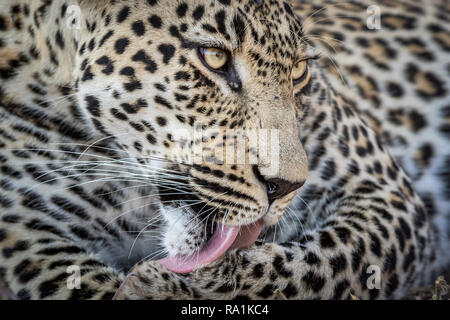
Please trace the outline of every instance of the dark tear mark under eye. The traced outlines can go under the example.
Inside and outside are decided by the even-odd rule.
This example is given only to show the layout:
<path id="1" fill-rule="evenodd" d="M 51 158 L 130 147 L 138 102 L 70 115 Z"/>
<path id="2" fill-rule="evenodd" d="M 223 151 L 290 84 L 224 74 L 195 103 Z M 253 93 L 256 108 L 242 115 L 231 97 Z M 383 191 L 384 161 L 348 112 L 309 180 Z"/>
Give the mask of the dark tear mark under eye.
<path id="1" fill-rule="evenodd" d="M 233 91 L 237 92 L 241 91 L 242 87 L 242 83 L 241 81 L 238 73 L 234 66 L 231 66 L 226 74 L 226 77 L 228 84 L 232 90 Z"/>

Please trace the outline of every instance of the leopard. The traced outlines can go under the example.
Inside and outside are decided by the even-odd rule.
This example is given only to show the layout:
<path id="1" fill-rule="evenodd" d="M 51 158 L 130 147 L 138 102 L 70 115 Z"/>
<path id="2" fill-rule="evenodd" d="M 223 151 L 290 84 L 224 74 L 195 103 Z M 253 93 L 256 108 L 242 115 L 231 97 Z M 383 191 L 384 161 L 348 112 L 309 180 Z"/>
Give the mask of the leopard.
<path id="1" fill-rule="evenodd" d="M 448 61 L 450 8 L 447 1 L 377 0 L 328 1 L 324 0 L 132 0 L 3 0 L 0 5 L 0 274 L 11 295 L 21 300 L 200 299 L 402 299 L 410 288 L 432 282 L 450 262 L 450 151 L 448 145 L 450 122 L 450 65 Z M 268 157 L 254 143 L 253 131 L 275 152 Z M 234 159 L 241 149 L 241 161 Z M 223 160 L 231 153 L 232 161 Z"/>

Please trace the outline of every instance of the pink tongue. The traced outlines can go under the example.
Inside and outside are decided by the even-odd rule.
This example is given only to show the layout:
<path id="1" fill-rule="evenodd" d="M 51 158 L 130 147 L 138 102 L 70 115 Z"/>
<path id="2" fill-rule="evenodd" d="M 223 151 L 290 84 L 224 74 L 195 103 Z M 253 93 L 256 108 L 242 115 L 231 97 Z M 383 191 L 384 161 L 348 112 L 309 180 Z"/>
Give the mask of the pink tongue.
<path id="1" fill-rule="evenodd" d="M 210 263 L 214 261 L 225 253 L 229 249 L 241 248 L 250 246 L 256 241 L 262 229 L 262 221 L 259 221 L 253 224 L 241 228 L 222 225 L 217 225 L 216 229 L 210 240 L 205 245 L 199 253 L 192 256 L 170 256 L 158 261 L 160 263 L 170 271 L 181 274 L 189 273 L 200 267 Z"/>

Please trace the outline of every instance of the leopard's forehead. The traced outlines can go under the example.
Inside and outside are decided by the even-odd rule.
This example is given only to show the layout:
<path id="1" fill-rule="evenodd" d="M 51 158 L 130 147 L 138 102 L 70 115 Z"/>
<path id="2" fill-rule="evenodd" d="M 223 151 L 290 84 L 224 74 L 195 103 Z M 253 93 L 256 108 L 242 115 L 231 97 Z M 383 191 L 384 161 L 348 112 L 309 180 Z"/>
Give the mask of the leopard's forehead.
<path id="1" fill-rule="evenodd" d="M 139 41 L 139 45 L 145 45 L 145 39 L 150 39 L 154 42 L 166 42 L 176 47 L 188 48 L 194 45 L 214 46 L 229 50 L 232 54 L 238 52 L 245 52 L 255 58 L 255 54 L 264 54 L 264 63 L 273 67 L 281 68 L 285 74 L 298 57 L 299 53 L 305 46 L 302 40 L 302 28 L 299 20 L 286 2 L 277 0 L 219 0 L 151 1 L 140 0 L 132 4 L 126 1 L 116 2 L 114 6 L 108 5 L 102 14 L 115 23 L 116 34 L 122 31 L 124 35 L 133 35 L 129 42 Z"/>
<path id="2" fill-rule="evenodd" d="M 192 83 L 189 87 L 185 84 L 177 88 L 193 94 L 191 101 L 186 105 L 186 109 L 192 109 L 198 102 L 198 95 L 210 95 L 208 108 L 218 107 L 217 96 L 221 97 L 236 108 L 242 101 L 232 102 L 233 96 L 228 94 L 236 85 L 245 87 L 240 98 L 247 96 L 258 97 L 259 103 L 269 105 L 274 96 L 292 99 L 293 83 L 291 77 L 291 71 L 296 62 L 307 57 L 309 48 L 303 38 L 301 23 L 286 2 L 279 0 L 266 0 L 262 1 L 250 0 L 211 0 L 155 1 L 141 0 L 132 2 L 104 0 L 95 3 L 85 2 L 89 33 L 79 49 L 77 83 L 84 93 L 88 92 L 91 96 L 93 91 L 106 86 L 114 89 L 113 95 L 115 99 L 123 92 L 122 98 L 134 101 L 121 101 L 132 105 L 137 98 L 146 98 L 154 92 L 147 90 L 155 85 L 157 90 L 167 95 L 181 80 Z M 238 77 L 233 80 L 218 77 L 205 68 L 198 56 L 198 49 L 212 46 L 228 52 Z M 188 98 L 184 92 L 181 96 L 177 94 L 171 101 L 164 101 L 164 105 L 180 105 Z M 160 104 L 159 97 L 155 103 Z M 201 92 L 194 93 L 201 88 Z M 139 93 L 143 97 L 136 97 Z"/>

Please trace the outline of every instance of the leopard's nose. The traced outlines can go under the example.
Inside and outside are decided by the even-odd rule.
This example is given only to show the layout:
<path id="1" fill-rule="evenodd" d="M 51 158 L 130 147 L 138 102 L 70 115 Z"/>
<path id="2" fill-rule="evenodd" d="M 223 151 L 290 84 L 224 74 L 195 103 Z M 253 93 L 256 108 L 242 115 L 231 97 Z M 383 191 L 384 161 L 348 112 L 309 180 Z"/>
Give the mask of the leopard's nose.
<path id="1" fill-rule="evenodd" d="M 277 199 L 283 198 L 285 196 L 297 190 L 304 185 L 305 181 L 301 182 L 293 183 L 282 179 L 276 178 L 272 178 L 274 179 L 267 180 L 267 188 L 268 198 L 270 203 L 274 202 Z"/>
<path id="2" fill-rule="evenodd" d="M 304 185 L 306 181 L 296 182 L 291 182 L 284 179 L 278 178 L 265 178 L 261 173 L 257 166 L 253 166 L 253 171 L 256 177 L 260 182 L 266 186 L 269 203 L 272 204 L 276 200 L 282 198 L 287 195 L 297 190 Z"/>

